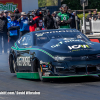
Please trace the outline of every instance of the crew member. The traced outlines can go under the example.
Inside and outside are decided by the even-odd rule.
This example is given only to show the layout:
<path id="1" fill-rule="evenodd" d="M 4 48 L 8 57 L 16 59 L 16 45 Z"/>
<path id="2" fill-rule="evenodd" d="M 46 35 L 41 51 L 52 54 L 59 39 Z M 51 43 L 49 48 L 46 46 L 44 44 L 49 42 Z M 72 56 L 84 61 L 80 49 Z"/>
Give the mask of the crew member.
<path id="1" fill-rule="evenodd" d="M 58 13 L 56 18 L 58 26 L 60 26 L 60 28 L 70 28 L 70 25 L 72 21 L 72 15 L 71 14 L 67 12 L 68 8 L 66 4 L 64 4 L 61 6 L 61 10 L 63 10 L 59 13 Z"/>
<path id="2" fill-rule="evenodd" d="M 14 10 L 15 20 L 18 20 L 20 17 L 20 13 L 18 8 L 17 8 Z"/>
<path id="3" fill-rule="evenodd" d="M 14 14 L 11 14 L 10 17 L 11 17 L 11 21 L 10 22 L 9 21 L 7 25 L 9 33 L 8 36 L 10 46 L 12 46 L 14 43 L 18 38 L 19 32 L 19 27 L 20 29 L 19 25 L 19 21 L 18 23 L 16 19 L 15 21 L 15 17 Z"/>
<path id="4" fill-rule="evenodd" d="M 54 22 L 54 29 L 58 29 L 56 18 L 56 12 L 53 12 L 52 15 Z"/>
<path id="5" fill-rule="evenodd" d="M 47 16 L 45 16 L 44 21 L 44 25 L 46 29 L 54 29 L 54 21 L 52 16 L 51 15 L 49 10 L 47 10 Z"/>
<path id="6" fill-rule="evenodd" d="M 41 11 L 39 11 L 39 17 L 37 21 L 38 21 L 38 26 L 41 31 L 43 27 L 43 15 Z"/>
<path id="7" fill-rule="evenodd" d="M 38 21 L 40 17 L 39 14 L 39 10 L 37 8 L 34 13 L 35 13 L 35 17 L 29 20 L 28 24 L 31 26 L 29 28 L 30 32 L 36 31 L 35 30 L 38 26 L 39 28 Z"/>
<path id="8" fill-rule="evenodd" d="M 8 11 L 6 10 L 4 10 L 4 16 L 7 18 L 8 22 L 11 21 L 10 16 L 8 16 Z"/>
<path id="9" fill-rule="evenodd" d="M 3 16 L 3 12 L 1 10 L 0 12 L 0 52 L 1 54 L 3 50 L 5 54 L 6 52 L 7 54 L 7 45 L 8 47 L 7 40 L 8 40 L 7 37 L 7 22 L 8 22 L 7 18 Z M 3 40 L 3 41 L 2 42 L 2 40 Z M 3 44 L 3 45 L 2 46 L 2 44 Z"/>
<path id="10" fill-rule="evenodd" d="M 29 32 L 29 28 L 27 15 L 25 12 L 21 12 L 21 18 L 19 19 L 20 29 L 20 37 Z"/>

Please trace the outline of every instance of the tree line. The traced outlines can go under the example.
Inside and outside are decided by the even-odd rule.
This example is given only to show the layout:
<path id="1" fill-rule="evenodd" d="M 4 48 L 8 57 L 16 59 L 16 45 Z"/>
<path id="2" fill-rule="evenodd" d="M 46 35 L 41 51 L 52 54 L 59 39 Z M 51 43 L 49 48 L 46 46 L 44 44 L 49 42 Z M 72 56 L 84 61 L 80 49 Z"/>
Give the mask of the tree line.
<path id="1" fill-rule="evenodd" d="M 68 5 L 70 9 L 75 10 L 81 10 L 82 8 L 82 6 L 80 4 L 80 0 L 62 0 L 61 4 L 65 4 L 64 3 Z M 58 2 L 58 0 L 38 0 L 39 7 L 52 6 L 57 6 Z M 84 8 L 89 9 L 96 9 L 100 10 L 100 0 L 88 0 L 88 6 Z"/>

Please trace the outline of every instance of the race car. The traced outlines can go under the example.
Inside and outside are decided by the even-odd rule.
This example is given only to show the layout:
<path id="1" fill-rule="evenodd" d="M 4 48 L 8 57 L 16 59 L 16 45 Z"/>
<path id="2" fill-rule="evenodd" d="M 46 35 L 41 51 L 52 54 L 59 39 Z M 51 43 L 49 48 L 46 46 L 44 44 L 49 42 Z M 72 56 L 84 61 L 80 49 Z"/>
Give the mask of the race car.
<path id="1" fill-rule="evenodd" d="M 40 79 L 42 81 L 46 81 L 51 78 L 61 78 L 72 77 L 91 76 L 100 75 L 100 43 L 92 42 L 82 33 L 79 31 L 75 29 L 57 29 L 53 30 L 45 30 L 28 33 L 23 36 L 15 42 L 14 46 L 12 47 L 11 48 L 9 56 L 9 65 L 11 73 L 15 73 L 17 74 L 17 78 L 36 79 Z"/>

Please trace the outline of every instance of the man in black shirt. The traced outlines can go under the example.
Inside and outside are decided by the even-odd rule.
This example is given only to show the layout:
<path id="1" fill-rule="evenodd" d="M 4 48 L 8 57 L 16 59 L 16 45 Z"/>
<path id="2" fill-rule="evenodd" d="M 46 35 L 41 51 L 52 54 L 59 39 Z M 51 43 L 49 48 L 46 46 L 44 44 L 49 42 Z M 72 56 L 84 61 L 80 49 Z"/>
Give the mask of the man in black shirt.
<path id="1" fill-rule="evenodd" d="M 7 42 L 8 44 L 7 39 L 8 41 L 7 32 L 7 22 L 8 22 L 7 18 L 3 16 L 3 12 L 1 10 L 0 13 L 0 52 L 1 54 L 3 50 L 6 54 L 7 52 L 7 48 L 8 50 L 7 45 L 8 45 Z"/>
<path id="2" fill-rule="evenodd" d="M 98 15 L 96 10 L 94 11 L 93 12 L 93 20 L 97 20 L 96 19 Z"/>
<path id="3" fill-rule="evenodd" d="M 54 22 L 54 29 L 58 29 L 58 27 L 56 19 L 56 12 L 53 12 L 52 15 Z"/>
<path id="4" fill-rule="evenodd" d="M 93 15 L 92 14 L 90 10 L 89 13 L 86 19 L 86 21 L 90 21 L 91 20 Z"/>
<path id="5" fill-rule="evenodd" d="M 54 29 L 54 21 L 52 16 L 51 15 L 49 9 L 47 12 L 47 15 L 44 19 L 44 24 L 46 29 Z"/>
<path id="6" fill-rule="evenodd" d="M 21 15 L 17 7 L 14 11 L 15 19 L 16 20 L 18 20 L 19 19 Z"/>
<path id="7" fill-rule="evenodd" d="M 100 20 L 100 12 L 98 12 L 98 15 L 96 19 L 99 20 Z"/>

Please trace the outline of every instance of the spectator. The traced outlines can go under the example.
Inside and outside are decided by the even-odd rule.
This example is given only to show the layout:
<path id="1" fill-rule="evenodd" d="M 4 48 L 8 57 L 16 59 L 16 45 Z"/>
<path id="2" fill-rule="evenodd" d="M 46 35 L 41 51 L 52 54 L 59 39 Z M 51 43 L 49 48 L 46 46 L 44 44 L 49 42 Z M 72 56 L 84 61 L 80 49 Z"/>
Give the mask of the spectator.
<path id="1" fill-rule="evenodd" d="M 43 16 L 41 10 L 39 13 L 38 25 L 36 26 L 38 26 L 40 30 L 42 30 L 43 22 Z"/>
<path id="2" fill-rule="evenodd" d="M 94 11 L 93 12 L 93 16 L 92 14 L 93 20 L 96 20 L 97 16 L 98 15 L 96 10 Z"/>
<path id="3" fill-rule="evenodd" d="M 8 22 L 6 17 L 3 16 L 3 12 L 1 10 L 0 12 L 0 53 L 2 53 L 2 49 L 1 48 L 3 47 L 5 53 L 7 53 L 7 22 Z M 4 48 L 2 45 L 2 38 L 3 36 Z"/>
<path id="4" fill-rule="evenodd" d="M 98 15 L 96 19 L 99 20 L 100 20 L 100 12 L 98 12 Z"/>
<path id="5" fill-rule="evenodd" d="M 29 32 L 29 28 L 27 15 L 25 12 L 21 12 L 21 18 L 19 19 L 20 29 L 20 37 Z"/>
<path id="6" fill-rule="evenodd" d="M 90 10 L 89 13 L 86 19 L 86 21 L 90 21 L 91 20 L 93 15 L 92 14 Z"/>
<path id="7" fill-rule="evenodd" d="M 74 14 L 73 14 L 71 9 L 68 9 L 68 12 L 71 14 L 72 18 L 72 22 L 70 23 L 70 27 L 75 29 L 76 28 L 76 24 L 75 19 L 76 13 L 74 17 Z"/>
<path id="8" fill-rule="evenodd" d="M 11 13 L 12 12 L 8 12 L 8 16 L 10 17 Z"/>
<path id="9" fill-rule="evenodd" d="M 58 29 L 56 18 L 56 12 L 53 12 L 52 15 L 54 22 L 54 29 Z"/>
<path id="10" fill-rule="evenodd" d="M 4 16 L 7 18 L 8 22 L 11 21 L 10 16 L 8 16 L 8 11 L 6 10 L 4 10 Z"/>
<path id="11" fill-rule="evenodd" d="M 18 20 L 20 18 L 20 14 L 18 9 L 17 7 L 14 11 L 15 15 L 15 20 Z"/>
<path id="12" fill-rule="evenodd" d="M 52 16 L 51 15 L 49 9 L 47 12 L 47 16 L 45 16 L 44 21 L 44 25 L 46 29 L 54 29 L 54 21 Z"/>
<path id="13" fill-rule="evenodd" d="M 76 12 L 73 12 L 73 15 L 76 16 L 77 16 L 77 21 L 78 25 L 77 26 L 79 31 L 80 25 L 79 27 L 80 23 L 80 19 L 76 14 Z M 76 19 L 75 21 L 75 29 L 76 27 Z"/>
<path id="14" fill-rule="evenodd" d="M 60 27 L 61 28 L 70 28 L 70 24 L 72 23 L 72 15 L 66 11 L 68 11 L 68 8 L 66 4 L 63 4 L 61 8 L 63 10 L 59 13 L 58 13 L 56 18 L 57 22 L 57 23 Z"/>
<path id="15" fill-rule="evenodd" d="M 32 13 L 33 17 L 37 16 L 35 15 L 35 11 L 33 9 Z"/>
<path id="16" fill-rule="evenodd" d="M 7 25 L 9 33 L 8 36 L 9 36 L 10 46 L 12 46 L 14 42 L 18 39 L 19 27 L 19 23 L 18 23 L 16 19 L 15 21 L 15 17 L 14 14 L 11 14 L 10 19 L 11 17 L 11 19 L 10 23 L 9 21 Z"/>
<path id="17" fill-rule="evenodd" d="M 36 31 L 35 30 L 36 28 L 40 26 L 38 25 L 39 23 L 39 18 L 40 18 L 39 14 L 39 10 L 37 9 L 33 12 L 35 13 L 35 17 L 31 19 L 30 19 L 28 24 L 31 26 L 29 28 L 30 32 Z"/>

